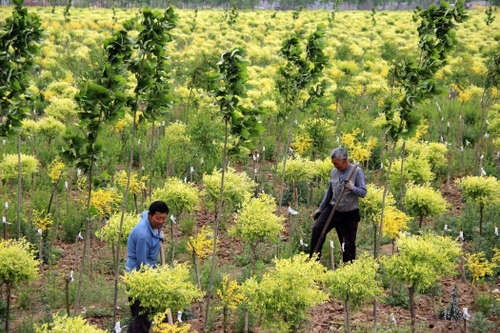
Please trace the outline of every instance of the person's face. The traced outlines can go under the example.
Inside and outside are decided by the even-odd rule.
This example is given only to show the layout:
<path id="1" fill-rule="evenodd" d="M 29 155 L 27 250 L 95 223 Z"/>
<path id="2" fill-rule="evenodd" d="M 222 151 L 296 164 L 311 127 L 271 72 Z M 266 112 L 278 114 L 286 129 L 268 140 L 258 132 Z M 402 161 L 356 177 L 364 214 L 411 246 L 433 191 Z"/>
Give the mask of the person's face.
<path id="1" fill-rule="evenodd" d="M 336 157 L 331 159 L 332 163 L 337 170 L 341 171 L 345 170 L 348 166 L 349 165 L 347 160 L 346 158 L 342 159 L 336 158 Z"/>
<path id="2" fill-rule="evenodd" d="M 151 225 L 153 229 L 161 229 L 166 220 L 167 216 L 167 213 L 156 212 L 152 215 L 151 213 L 148 213 L 148 217 Z"/>

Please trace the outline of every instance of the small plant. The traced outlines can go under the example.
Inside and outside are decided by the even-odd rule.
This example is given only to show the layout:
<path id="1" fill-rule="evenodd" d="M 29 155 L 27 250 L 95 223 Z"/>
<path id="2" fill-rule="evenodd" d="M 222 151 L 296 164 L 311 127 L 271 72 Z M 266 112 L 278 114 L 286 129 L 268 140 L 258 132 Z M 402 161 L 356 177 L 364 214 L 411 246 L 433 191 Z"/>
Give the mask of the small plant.
<path id="1" fill-rule="evenodd" d="M 96 327 L 88 324 L 85 319 L 79 316 L 73 317 L 55 315 L 53 318 L 53 322 L 49 325 L 48 323 L 42 324 L 41 326 L 35 325 L 35 333 L 66 333 L 70 332 L 87 333 L 104 333 L 108 331 L 99 329 Z"/>
<path id="2" fill-rule="evenodd" d="M 262 327 L 274 332 L 284 332 L 297 331 L 307 316 L 307 310 L 326 301 L 329 297 L 320 289 L 320 283 L 325 279 L 324 268 L 318 261 L 308 261 L 308 254 L 298 254 L 290 259 L 275 259 L 276 268 L 265 273 L 259 283 L 256 279 L 247 279 L 242 286 L 242 290 L 249 303 L 248 307 L 250 311 L 262 320 Z"/>
<path id="3" fill-rule="evenodd" d="M 6 299 L 7 297 L 5 312 L 5 332 L 9 332 L 9 322 L 11 296 L 13 289 L 18 286 L 23 281 L 29 282 L 35 280 L 38 275 L 38 268 L 39 262 L 34 259 L 34 250 L 32 245 L 23 239 L 17 240 L 4 240 L 0 239 L 0 285 L 6 284 Z"/>
<path id="4" fill-rule="evenodd" d="M 423 218 L 429 216 L 435 216 L 445 212 L 447 208 L 447 202 L 438 191 L 434 190 L 430 185 L 426 184 L 427 185 L 410 185 L 408 188 L 403 200 L 405 207 L 419 218 L 419 229 L 423 228 L 422 227 Z"/>
<path id="5" fill-rule="evenodd" d="M 460 307 L 459 294 L 456 286 L 454 286 L 452 290 L 450 298 L 450 302 L 447 307 L 447 308 L 442 311 L 440 318 L 445 320 L 449 320 L 454 322 L 459 321 L 463 319 L 463 313 Z"/>
<path id="6" fill-rule="evenodd" d="M 468 332 L 471 333 L 478 333 L 493 332 L 495 327 L 496 326 L 492 323 L 488 321 L 488 317 L 481 312 L 476 312 L 472 317 L 468 328 Z"/>
<path id="7" fill-rule="evenodd" d="M 347 333 L 351 333 L 350 320 L 350 306 L 357 308 L 369 301 L 375 299 L 383 294 L 381 283 L 376 277 L 378 266 L 374 259 L 365 255 L 357 259 L 353 262 L 342 266 L 336 270 L 327 272 L 326 281 L 329 287 L 329 292 L 334 298 L 342 300 L 344 305 L 345 329 Z"/>
<path id="8" fill-rule="evenodd" d="M 217 294 L 220 300 L 222 305 L 216 308 L 216 310 L 223 310 L 223 332 L 226 333 L 227 331 L 227 324 L 229 313 L 227 313 L 231 310 L 233 311 L 237 309 L 239 304 L 243 302 L 245 299 L 244 295 L 240 292 L 241 288 L 235 280 L 229 280 L 229 276 L 226 274 L 223 278 L 221 288 L 217 290 Z"/>
<path id="9" fill-rule="evenodd" d="M 157 268 L 152 268 L 148 266 L 142 266 L 139 271 L 135 270 L 123 276 L 123 280 L 127 288 L 127 294 L 134 300 L 139 299 L 142 305 L 151 316 L 159 313 L 163 313 L 169 309 L 173 312 L 183 309 L 195 301 L 201 299 L 202 293 L 190 281 L 190 273 L 187 264 L 177 264 L 171 268 L 167 266 L 161 266 Z"/>

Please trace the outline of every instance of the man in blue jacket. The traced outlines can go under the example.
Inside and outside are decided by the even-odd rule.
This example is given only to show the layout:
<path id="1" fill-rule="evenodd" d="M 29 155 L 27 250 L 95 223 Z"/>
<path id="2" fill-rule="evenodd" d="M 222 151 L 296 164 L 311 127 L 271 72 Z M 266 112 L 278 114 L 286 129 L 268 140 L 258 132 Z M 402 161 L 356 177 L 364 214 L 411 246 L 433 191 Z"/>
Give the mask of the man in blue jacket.
<path id="1" fill-rule="evenodd" d="M 166 220 L 169 210 L 167 204 L 162 201 L 155 201 L 150 205 L 149 210 L 141 213 L 141 219 L 138 224 L 134 227 L 129 236 L 127 244 L 128 257 L 125 266 L 126 273 L 135 270 L 139 270 L 142 265 L 147 265 L 152 267 L 156 267 L 158 262 L 158 255 L 163 241 L 161 231 L 162 227 Z M 133 320 L 128 329 L 128 333 L 148 333 L 151 326 L 151 322 L 148 318 L 148 313 L 142 313 L 144 309 L 140 304 L 140 300 L 135 300 L 135 302 L 130 306 L 133 318 Z"/>

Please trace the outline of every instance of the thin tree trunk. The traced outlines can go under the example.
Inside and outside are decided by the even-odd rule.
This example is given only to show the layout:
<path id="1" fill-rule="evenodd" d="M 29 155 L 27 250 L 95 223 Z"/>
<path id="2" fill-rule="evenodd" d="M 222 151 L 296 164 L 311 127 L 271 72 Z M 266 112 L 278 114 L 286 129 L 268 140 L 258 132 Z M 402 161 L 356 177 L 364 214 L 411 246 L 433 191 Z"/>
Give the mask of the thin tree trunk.
<path id="1" fill-rule="evenodd" d="M 403 178 L 404 170 L 405 147 L 406 141 L 403 141 L 403 144 L 401 150 L 401 160 L 400 179 L 400 187 L 399 202 L 399 206 L 400 210 L 403 210 L 403 204 L 404 188 L 403 184 L 404 182 Z"/>
<path id="2" fill-rule="evenodd" d="M 22 175 L 21 154 L 21 139 L 19 134 L 18 136 L 17 148 L 18 158 L 18 186 L 17 207 L 17 239 L 21 239 L 21 212 L 20 212 L 22 197 Z"/>
<path id="3" fill-rule="evenodd" d="M 9 333 L 9 320 L 10 314 L 11 296 L 11 287 L 9 283 L 7 283 L 6 286 L 7 298 L 6 307 L 5 328 L 5 332 L 8 333 Z"/>
<path id="4" fill-rule="evenodd" d="M 346 299 L 344 303 L 344 314 L 345 328 L 345 332 L 347 333 L 351 333 L 350 322 L 350 312 L 349 303 L 347 299 Z"/>
<path id="5" fill-rule="evenodd" d="M 294 121 L 296 112 L 299 95 L 297 94 L 296 98 L 295 99 L 292 114 L 290 120 L 288 131 L 287 142 L 285 147 L 285 151 L 283 163 L 283 169 L 282 174 L 281 183 L 279 187 L 279 195 L 278 206 L 279 208 L 282 204 L 283 194 L 283 189 L 286 169 L 286 165 L 288 154 L 288 150 L 290 146 L 292 137 L 292 133 L 293 121 Z M 278 209 L 277 215 L 281 217 L 281 211 L 282 210 Z M 279 163 L 278 160 L 277 163 Z"/>
<path id="6" fill-rule="evenodd" d="M 120 220 L 118 238 L 116 246 L 115 258 L 114 263 L 114 288 L 113 311 L 113 323 L 116 323 L 117 309 L 117 305 L 119 274 L 119 266 L 120 252 L 121 240 L 123 232 L 123 223 L 124 217 L 126 210 L 126 205 L 128 198 L 129 193 L 131 176 L 133 164 L 134 144 L 136 129 L 135 119 L 136 115 L 136 111 L 134 109 L 133 117 L 134 121 L 133 122 L 131 140 L 132 144 L 131 145 L 129 159 L 127 178 L 127 182 L 123 199 L 121 210 L 121 216 Z M 163 249 L 163 246 L 160 247 Z"/>
<path id="7" fill-rule="evenodd" d="M 479 222 L 480 226 L 480 236 L 482 236 L 482 230 L 483 218 L 483 214 L 484 204 L 480 204 L 480 218 Z"/>
<path id="8" fill-rule="evenodd" d="M 217 247 L 218 231 L 222 212 L 223 206 L 224 181 L 227 164 L 226 159 L 226 155 L 228 136 L 228 127 L 229 125 L 227 120 L 225 120 L 225 130 L 223 152 L 223 160 L 221 176 L 221 181 L 220 198 L 217 209 L 214 230 L 214 235 L 212 257 L 211 269 L 210 273 L 209 286 L 207 293 L 207 302 L 205 312 L 204 332 L 207 330 L 208 322 L 208 315 L 210 307 L 210 301 L 212 292 L 216 261 L 216 251 Z"/>
<path id="9" fill-rule="evenodd" d="M 73 316 L 76 317 L 79 306 L 80 297 L 83 281 L 83 273 L 85 266 L 85 261 L 87 253 L 90 235 L 90 205 L 92 186 L 92 174 L 94 162 L 93 158 L 91 158 L 89 171 L 88 176 L 88 190 L 86 208 L 87 212 L 85 222 L 85 227 L 84 248 L 83 248 L 81 264 L 80 268 L 78 284 L 77 291 L 75 298 L 75 306 Z"/>
<path id="10" fill-rule="evenodd" d="M 412 333 L 416 333 L 416 324 L 415 305 L 415 288 L 412 286 L 408 288 L 409 290 L 410 313 L 411 319 L 411 327 Z"/>

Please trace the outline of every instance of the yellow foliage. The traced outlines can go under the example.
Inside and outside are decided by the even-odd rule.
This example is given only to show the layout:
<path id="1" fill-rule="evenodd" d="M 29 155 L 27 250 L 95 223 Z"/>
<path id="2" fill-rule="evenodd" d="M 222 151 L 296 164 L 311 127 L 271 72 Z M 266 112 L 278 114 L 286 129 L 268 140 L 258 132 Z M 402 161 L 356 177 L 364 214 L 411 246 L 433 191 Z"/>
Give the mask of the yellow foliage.
<path id="1" fill-rule="evenodd" d="M 61 177 L 65 169 L 65 164 L 61 161 L 59 157 L 56 157 L 47 168 L 48 170 L 49 175 L 53 184 L 56 184 Z"/>
<path id="2" fill-rule="evenodd" d="M 221 289 L 217 289 L 217 294 L 223 305 L 216 307 L 216 310 L 221 310 L 225 308 L 232 310 L 236 310 L 239 304 L 245 300 L 245 296 L 240 292 L 241 288 L 235 280 L 229 280 L 228 274 L 223 276 Z"/>
<path id="3" fill-rule="evenodd" d="M 96 208 L 98 212 L 100 217 L 103 217 L 112 213 L 113 209 L 117 207 L 120 203 L 122 198 L 116 189 L 103 189 L 101 188 L 96 191 L 93 190 L 91 193 L 90 205 L 95 208 Z"/>
<path id="4" fill-rule="evenodd" d="M 142 176 L 141 179 L 137 179 L 138 175 L 136 173 L 132 173 L 130 176 L 129 191 L 132 193 L 137 195 L 141 193 L 143 189 L 146 189 L 146 184 L 149 178 L 148 176 Z M 122 188 L 125 189 L 126 187 L 128 176 L 127 172 L 123 170 L 117 175 L 116 182 L 117 185 Z"/>
<path id="5" fill-rule="evenodd" d="M 394 239 L 399 235 L 401 231 L 408 229 L 408 224 L 411 220 L 411 217 L 407 215 L 402 211 L 398 210 L 395 206 L 388 206 L 384 209 L 383 234 L 388 236 L 392 239 Z"/>
<path id="6" fill-rule="evenodd" d="M 312 139 L 304 135 L 299 135 L 295 136 L 293 141 L 292 144 L 293 149 L 300 155 L 303 155 L 312 145 Z"/>
<path id="7" fill-rule="evenodd" d="M 485 257 L 484 252 L 480 252 L 476 253 L 467 255 L 467 261 L 466 268 L 470 271 L 472 279 L 472 283 L 474 284 L 482 278 L 487 275 L 493 274 L 493 269 L 497 267 L 497 264 L 493 262 L 489 262 Z"/>
<path id="8" fill-rule="evenodd" d="M 180 324 L 176 322 L 173 326 L 165 322 L 164 322 L 168 312 L 171 309 L 167 309 L 165 312 L 156 314 L 153 318 L 153 322 L 156 323 L 151 329 L 153 333 L 188 333 L 191 327 L 191 324 Z"/>
<path id="9" fill-rule="evenodd" d="M 45 214 L 45 212 L 43 211 L 39 211 L 35 210 L 33 213 L 33 223 L 36 227 L 37 229 L 41 229 L 42 231 L 46 231 L 53 223 L 51 213 Z"/>
<path id="10" fill-rule="evenodd" d="M 207 257 L 212 251 L 213 244 L 213 240 L 212 238 L 213 232 L 210 226 L 203 226 L 201 230 L 198 233 L 196 237 L 191 236 L 187 245 L 187 248 L 190 254 L 194 255 L 195 253 L 198 258 L 203 259 Z"/>

